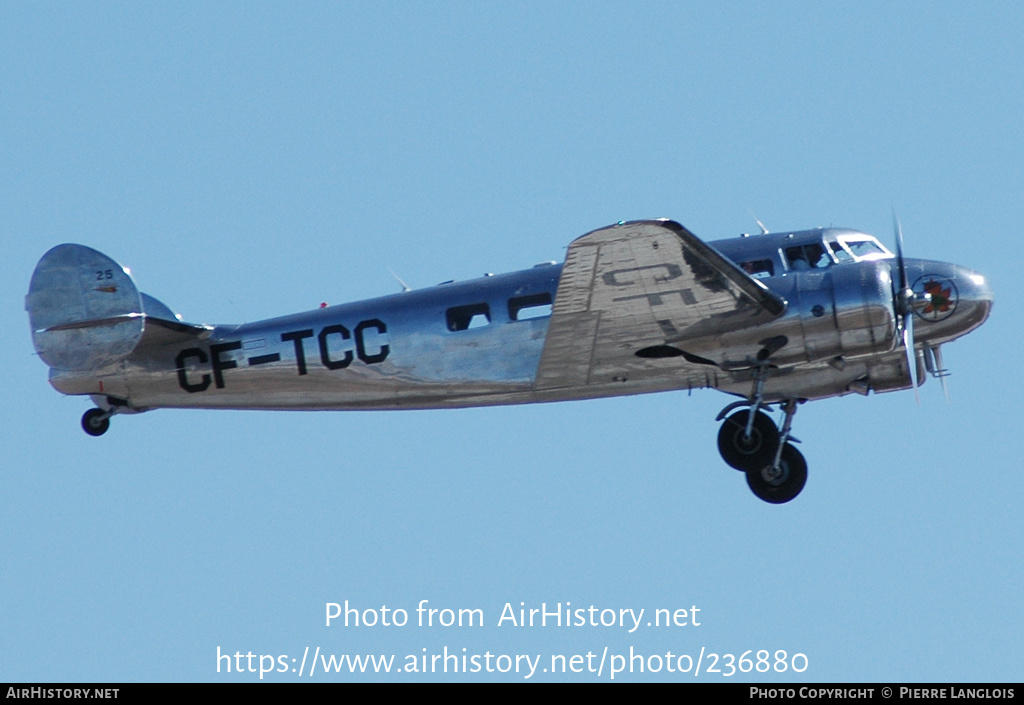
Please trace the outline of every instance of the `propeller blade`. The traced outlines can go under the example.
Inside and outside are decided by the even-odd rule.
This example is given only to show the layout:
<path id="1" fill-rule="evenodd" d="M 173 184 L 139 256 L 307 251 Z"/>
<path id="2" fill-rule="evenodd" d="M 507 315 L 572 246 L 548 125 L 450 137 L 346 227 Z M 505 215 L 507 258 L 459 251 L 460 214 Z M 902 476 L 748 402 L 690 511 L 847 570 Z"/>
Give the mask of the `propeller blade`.
<path id="1" fill-rule="evenodd" d="M 897 315 L 897 324 L 901 334 L 907 357 L 908 371 L 914 391 L 916 404 L 920 405 L 920 396 L 918 390 L 917 363 L 914 345 L 913 326 L 913 303 L 915 295 L 908 285 L 908 277 L 903 252 L 903 238 L 901 224 L 893 207 L 893 223 L 897 254 L 898 281 L 894 299 L 894 305 Z"/>
<path id="2" fill-rule="evenodd" d="M 914 389 L 915 399 L 918 406 L 920 406 L 920 397 L 918 389 L 917 360 L 914 346 L 913 327 L 913 318 L 911 313 L 906 315 L 903 333 L 903 343 L 906 351 L 908 368 L 911 382 Z"/>
<path id="3" fill-rule="evenodd" d="M 893 210 L 894 231 L 896 240 L 897 256 L 897 261 L 899 272 L 899 280 L 898 284 L 901 292 L 905 291 L 908 285 L 907 276 L 903 253 L 903 239 L 901 225 L 894 208 Z"/>

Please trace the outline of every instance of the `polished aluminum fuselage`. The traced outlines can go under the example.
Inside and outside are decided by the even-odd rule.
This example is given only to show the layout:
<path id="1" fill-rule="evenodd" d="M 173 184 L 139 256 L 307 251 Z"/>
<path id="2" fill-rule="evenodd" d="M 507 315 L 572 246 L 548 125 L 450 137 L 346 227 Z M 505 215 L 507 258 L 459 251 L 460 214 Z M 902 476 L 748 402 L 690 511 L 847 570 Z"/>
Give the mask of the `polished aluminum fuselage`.
<path id="1" fill-rule="evenodd" d="M 820 230 L 739 238 L 709 244 L 735 263 L 767 258 L 774 262 L 774 272 L 760 281 L 788 304 L 784 312 L 770 321 L 728 333 L 687 338 L 684 357 L 633 360 L 621 369 L 588 379 L 586 384 L 540 387 L 536 378 L 547 338 L 550 314 L 524 319 L 514 302 L 557 298 L 563 264 L 549 264 L 518 272 L 454 283 L 240 325 L 212 325 L 202 335 L 170 333 L 164 328 L 146 326 L 141 343 L 129 357 L 95 371 L 51 371 L 51 384 L 64 393 L 94 395 L 98 402 L 109 397 L 135 411 L 156 408 L 346 409 L 440 408 L 556 401 L 708 387 L 743 396 L 750 394 L 754 358 L 768 339 L 786 340 L 772 357 L 774 369 L 765 385 L 765 400 L 821 398 L 849 393 L 908 388 L 912 382 L 897 330 L 893 299 L 893 258 L 843 262 L 810 271 L 791 271 L 782 253 L 792 243 L 819 241 L 833 231 Z M 911 259 L 906 262 L 910 282 L 932 278 L 956 289 L 955 310 L 921 320 L 914 331 L 916 347 L 937 346 L 972 330 L 986 320 L 993 296 L 979 274 L 953 264 Z M 470 326 L 462 325 L 452 312 L 487 311 Z"/>

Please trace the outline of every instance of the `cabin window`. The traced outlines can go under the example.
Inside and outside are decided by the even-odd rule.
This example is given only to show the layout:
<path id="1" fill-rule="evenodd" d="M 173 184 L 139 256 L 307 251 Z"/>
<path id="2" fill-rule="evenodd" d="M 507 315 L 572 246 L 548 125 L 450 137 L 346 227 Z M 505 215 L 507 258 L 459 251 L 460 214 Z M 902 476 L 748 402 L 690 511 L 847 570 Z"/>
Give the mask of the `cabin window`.
<path id="1" fill-rule="evenodd" d="M 550 294 L 545 292 L 537 294 L 512 298 L 508 302 L 509 319 L 513 321 L 525 320 L 549 316 L 552 312 L 552 299 Z"/>
<path id="2" fill-rule="evenodd" d="M 760 279 L 774 276 L 774 263 L 769 259 L 745 262 L 740 265 L 743 270 L 753 278 Z"/>
<path id="3" fill-rule="evenodd" d="M 485 303 L 478 303 L 464 306 L 454 307 L 447 310 L 446 315 L 447 326 L 449 331 L 461 331 L 485 326 L 489 324 L 491 320 L 489 306 Z"/>

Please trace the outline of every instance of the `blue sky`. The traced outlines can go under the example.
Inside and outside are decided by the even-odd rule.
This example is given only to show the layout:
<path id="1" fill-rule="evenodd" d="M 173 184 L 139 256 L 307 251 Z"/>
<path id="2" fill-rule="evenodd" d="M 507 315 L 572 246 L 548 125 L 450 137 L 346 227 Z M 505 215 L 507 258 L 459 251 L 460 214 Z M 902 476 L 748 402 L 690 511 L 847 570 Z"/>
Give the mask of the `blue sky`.
<path id="1" fill-rule="evenodd" d="M 803 674 L 623 673 L 618 678 L 758 681 L 1016 681 L 1022 617 L 1021 433 L 1008 404 L 1021 396 L 1016 353 L 1022 347 L 1019 224 L 1023 222 L 1024 9 L 1017 3 L 355 3 L 320 3 L 7 3 L 0 7 L 0 231 L 8 266 L 0 288 L 9 399 L 3 410 L 0 496 L 0 681 L 258 681 L 258 674 L 217 672 L 217 650 L 300 658 L 307 647 L 329 654 L 493 654 L 576 654 L 788 652 L 808 657 Z M 930 381 L 917 407 L 910 392 L 814 402 L 795 417 L 811 476 L 800 498 L 779 508 L 759 502 L 717 455 L 715 415 L 730 399 L 712 391 L 493 409 L 382 413 L 156 412 L 114 419 L 108 435 L 90 439 L 77 425 L 89 401 L 55 394 L 31 345 L 23 300 L 35 261 L 54 244 L 80 241 L 130 266 L 140 287 L 198 323 L 238 322 L 395 292 L 391 269 L 414 288 L 561 259 L 573 237 L 621 219 L 672 217 L 708 241 L 756 230 L 755 217 L 775 231 L 838 224 L 890 238 L 893 206 L 902 220 L 909 254 L 966 264 L 990 276 L 998 301 L 986 326 L 945 349 L 953 404 Z M 503 606 L 522 603 L 615 609 L 701 608 L 700 627 L 498 627 Z M 324 626 L 326 602 L 409 611 L 405 628 Z M 481 609 L 484 627 L 416 627 L 419 601 L 437 607 Z M 523 673 L 403 673 L 378 680 L 522 680 Z M 609 680 L 604 674 L 538 674 L 530 680 Z M 289 670 L 263 680 L 349 680 L 352 675 L 299 676 Z"/>

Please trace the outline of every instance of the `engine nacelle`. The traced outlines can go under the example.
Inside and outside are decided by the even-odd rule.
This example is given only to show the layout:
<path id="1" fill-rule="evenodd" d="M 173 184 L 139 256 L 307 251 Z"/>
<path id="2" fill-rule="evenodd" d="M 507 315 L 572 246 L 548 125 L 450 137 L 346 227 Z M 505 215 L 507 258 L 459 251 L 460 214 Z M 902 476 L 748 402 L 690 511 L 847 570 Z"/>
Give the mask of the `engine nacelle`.
<path id="1" fill-rule="evenodd" d="M 891 277 L 888 263 L 880 262 L 873 267 L 834 267 L 820 273 L 806 272 L 797 275 L 795 306 L 798 310 L 803 334 L 803 347 L 808 361 L 837 357 L 852 358 L 891 351 L 896 347 L 897 336 Z"/>
<path id="2" fill-rule="evenodd" d="M 790 273 L 772 280 L 771 289 L 789 302 L 784 316 L 762 326 L 699 340 L 686 341 L 687 352 L 721 361 L 724 368 L 745 369 L 755 363 L 755 355 L 768 347 L 771 363 L 781 367 L 834 358 L 854 359 L 864 356 L 894 351 L 898 342 L 889 262 L 881 261 L 873 264 L 863 263 L 858 266 L 836 266 L 824 269 Z"/>
<path id="3" fill-rule="evenodd" d="M 787 300 L 789 305 L 785 316 L 772 324 L 772 330 L 787 342 L 771 355 L 772 362 L 782 366 L 835 358 L 853 359 L 894 350 L 898 342 L 889 263 L 880 261 L 871 266 L 866 263 L 850 267 L 841 266 L 789 274 L 773 284 L 772 288 Z M 736 353 L 745 349 L 747 357 L 751 348 L 750 332 L 744 338 L 725 336 L 718 343 L 732 353 L 734 359 L 744 359 Z"/>

